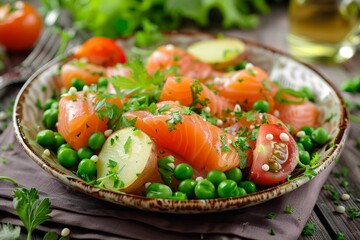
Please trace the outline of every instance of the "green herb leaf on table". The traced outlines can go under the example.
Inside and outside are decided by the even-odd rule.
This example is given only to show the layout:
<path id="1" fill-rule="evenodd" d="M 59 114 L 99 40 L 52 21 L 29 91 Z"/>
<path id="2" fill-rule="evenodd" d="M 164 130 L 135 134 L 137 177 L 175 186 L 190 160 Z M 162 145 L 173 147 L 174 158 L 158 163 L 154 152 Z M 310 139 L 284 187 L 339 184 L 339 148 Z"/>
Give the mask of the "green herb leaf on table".
<path id="1" fill-rule="evenodd" d="M 31 239 L 31 235 L 34 229 L 39 225 L 51 218 L 49 214 L 51 213 L 50 204 L 49 198 L 45 198 L 39 202 L 39 197 L 37 189 L 31 188 L 30 190 L 23 188 L 16 188 L 13 193 L 13 204 L 16 211 L 19 217 L 23 223 L 28 233 L 28 239 Z"/>
<path id="2" fill-rule="evenodd" d="M 304 227 L 302 231 L 301 235 L 306 236 L 312 236 L 315 232 L 315 224 L 313 223 L 307 223 Z"/>

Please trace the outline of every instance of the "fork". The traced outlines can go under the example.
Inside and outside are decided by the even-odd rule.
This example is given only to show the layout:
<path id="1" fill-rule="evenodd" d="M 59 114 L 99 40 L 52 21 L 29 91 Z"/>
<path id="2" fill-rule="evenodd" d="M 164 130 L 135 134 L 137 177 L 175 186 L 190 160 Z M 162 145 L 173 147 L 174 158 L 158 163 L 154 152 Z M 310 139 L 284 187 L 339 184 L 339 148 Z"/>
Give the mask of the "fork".
<path id="1" fill-rule="evenodd" d="M 59 19 L 62 20 L 67 18 L 63 16 L 62 11 L 54 10 L 49 12 L 45 18 L 44 22 L 46 26 L 43 30 L 43 32 L 38 42 L 32 51 L 21 64 L 11 69 L 6 73 L 0 76 L 0 90 L 4 89 L 5 87 L 15 83 L 21 83 L 26 81 L 38 68 L 42 66 L 53 58 L 57 53 L 59 49 L 61 40 L 58 35 L 58 34 L 54 32 L 52 28 Z M 60 26 L 63 27 L 63 31 L 68 31 L 74 34 L 74 28 L 68 28 L 65 26 Z M 67 48 L 71 47 L 69 45 Z M 63 21 L 59 24 L 63 23 Z M 69 23 L 65 24 L 68 25 Z"/>

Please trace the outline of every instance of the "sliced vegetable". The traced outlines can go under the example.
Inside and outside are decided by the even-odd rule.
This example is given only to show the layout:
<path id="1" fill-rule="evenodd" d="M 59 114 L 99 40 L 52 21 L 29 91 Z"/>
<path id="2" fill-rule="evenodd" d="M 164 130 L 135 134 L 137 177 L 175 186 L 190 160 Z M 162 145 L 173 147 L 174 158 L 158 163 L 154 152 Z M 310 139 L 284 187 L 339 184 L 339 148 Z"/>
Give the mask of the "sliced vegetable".
<path id="1" fill-rule="evenodd" d="M 156 147 L 150 137 L 140 130 L 136 130 L 133 128 L 125 128 L 115 132 L 108 137 L 99 154 L 99 160 L 97 163 L 97 178 L 105 188 L 130 193 L 134 193 L 144 190 L 144 186 L 149 180 L 157 169 L 157 158 Z M 126 143 L 129 138 L 131 138 L 131 144 L 129 148 L 126 152 Z"/>
<path id="2" fill-rule="evenodd" d="M 210 64 L 213 68 L 221 70 L 233 65 L 237 65 L 244 59 L 245 55 L 245 44 L 241 40 L 233 38 L 216 38 L 218 39 L 213 39 L 201 41 L 194 43 L 188 47 L 187 51 L 202 61 Z"/>

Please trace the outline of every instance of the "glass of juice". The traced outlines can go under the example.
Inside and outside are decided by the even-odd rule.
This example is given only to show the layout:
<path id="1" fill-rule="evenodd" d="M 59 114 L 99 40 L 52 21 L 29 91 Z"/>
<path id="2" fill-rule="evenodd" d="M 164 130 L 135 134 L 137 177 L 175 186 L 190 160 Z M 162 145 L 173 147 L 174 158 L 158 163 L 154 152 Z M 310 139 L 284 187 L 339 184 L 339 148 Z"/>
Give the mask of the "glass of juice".
<path id="1" fill-rule="evenodd" d="M 307 62 L 340 63 L 349 59 L 355 54 L 357 46 L 359 42 L 359 22 L 360 16 L 358 0 L 290 0 L 289 8 L 288 12 L 289 16 L 289 32 L 287 38 L 289 49 L 293 56 Z"/>

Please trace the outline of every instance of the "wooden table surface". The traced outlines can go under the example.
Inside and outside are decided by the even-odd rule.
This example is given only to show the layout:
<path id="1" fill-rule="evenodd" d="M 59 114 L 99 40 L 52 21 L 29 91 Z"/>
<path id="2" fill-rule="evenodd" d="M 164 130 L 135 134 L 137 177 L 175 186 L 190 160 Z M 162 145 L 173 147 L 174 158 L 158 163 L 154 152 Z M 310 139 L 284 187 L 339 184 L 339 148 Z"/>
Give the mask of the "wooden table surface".
<path id="1" fill-rule="evenodd" d="M 339 194 L 350 192 L 351 198 L 346 202 L 340 201 L 347 209 L 351 206 L 355 206 L 359 210 L 360 186 L 360 151 L 356 146 L 356 140 L 360 133 L 360 124 L 352 123 L 349 137 L 339 161 L 325 184 L 331 184 Z M 315 224 L 316 231 L 314 235 L 309 237 L 302 236 L 298 239 L 335 239 L 336 233 L 342 231 L 345 235 L 345 239 L 360 239 L 360 219 L 351 220 L 347 218 L 347 214 L 339 214 L 335 213 L 336 204 L 330 198 L 330 191 L 323 189 L 320 193 L 318 200 L 309 220 L 311 222 Z M 275 4 L 272 8 L 272 12 L 267 15 L 262 17 L 260 27 L 253 30 L 228 30 L 224 32 L 228 35 L 236 37 L 240 37 L 259 42 L 287 52 L 286 36 L 288 29 L 287 8 L 286 4 Z M 349 61 L 341 65 L 325 65 L 313 64 L 324 76 L 338 87 L 346 80 L 360 74 L 360 51 Z M 13 86 L 0 93 L 0 110 L 4 109 L 15 95 L 18 86 Z M 10 58 L 10 64 L 16 64 L 25 56 L 12 55 Z M 359 98 L 360 94 L 355 94 L 347 96 L 353 103 Z M 344 177 L 338 177 L 338 173 L 343 171 L 348 169 L 348 174 Z M 360 112 L 353 111 L 352 114 L 360 116 Z M 345 181 L 349 182 L 346 188 L 340 185 L 346 183 Z"/>

